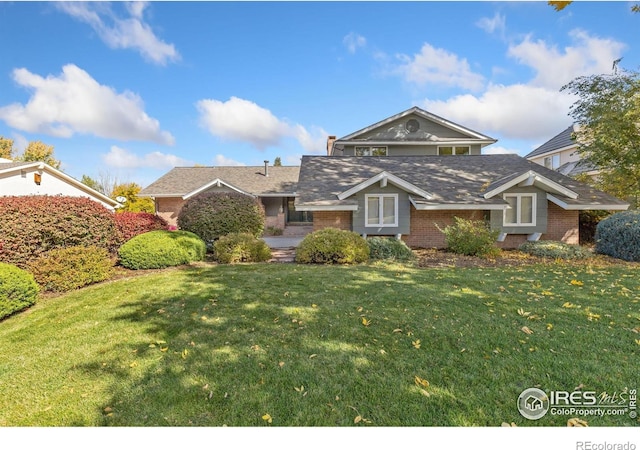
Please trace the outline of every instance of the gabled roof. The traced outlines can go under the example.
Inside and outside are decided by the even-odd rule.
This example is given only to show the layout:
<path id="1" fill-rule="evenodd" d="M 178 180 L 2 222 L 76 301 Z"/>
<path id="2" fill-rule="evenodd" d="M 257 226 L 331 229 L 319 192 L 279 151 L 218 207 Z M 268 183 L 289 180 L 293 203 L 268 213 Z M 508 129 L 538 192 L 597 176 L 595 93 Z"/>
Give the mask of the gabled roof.
<path id="1" fill-rule="evenodd" d="M 575 126 L 571 125 L 560 133 L 541 145 L 525 156 L 525 158 L 529 159 L 553 152 L 577 146 L 577 143 L 573 137 L 575 132 Z"/>
<path id="2" fill-rule="evenodd" d="M 486 193 L 517 185 L 530 183 L 548 192 L 560 203 L 571 205 L 571 209 L 628 209 L 628 204 L 596 189 L 513 154 L 457 156 L 405 156 L 369 157 L 303 156 L 297 193 L 296 210 L 352 210 L 357 207 L 357 196 L 344 197 L 343 193 L 354 189 L 383 172 L 399 179 L 422 191 L 430 194 L 430 198 L 422 198 L 409 191 L 412 202 L 417 209 L 504 209 L 506 204 L 501 195 L 485 196 Z"/>
<path id="3" fill-rule="evenodd" d="M 448 140 L 452 142 L 464 140 L 465 142 L 471 141 L 486 145 L 496 142 L 497 140 L 473 130 L 445 119 L 422 109 L 417 107 L 412 108 L 387 118 L 341 138 L 336 140 L 335 143 L 340 144 L 359 142 L 371 141 L 371 139 L 363 137 L 377 129 L 383 129 L 388 125 L 401 119 L 410 116 L 415 116 L 435 123 L 452 131 L 462 136 L 455 139 L 442 139 L 420 132 L 410 132 L 403 129 L 398 131 L 389 141 L 396 142 L 412 143 L 437 142 L 445 142 Z"/>
<path id="4" fill-rule="evenodd" d="M 10 160 L 2 159 L 0 162 L 0 177 L 7 174 L 11 174 L 14 172 L 19 172 L 23 170 L 34 169 L 45 171 L 71 185 L 97 200 L 113 208 L 121 208 L 123 205 L 103 194 L 91 188 L 78 180 L 51 166 L 43 162 L 4 162 Z M 57 193 L 52 193 L 49 195 L 54 195 Z"/>
<path id="5" fill-rule="evenodd" d="M 264 166 L 228 166 L 226 167 L 176 167 L 141 191 L 138 195 L 148 197 L 179 197 L 185 199 L 216 185 L 224 185 L 239 192 L 257 196 L 280 195 L 295 195 L 299 171 L 300 167 L 286 166 L 268 166 L 268 177 L 264 172 Z"/>

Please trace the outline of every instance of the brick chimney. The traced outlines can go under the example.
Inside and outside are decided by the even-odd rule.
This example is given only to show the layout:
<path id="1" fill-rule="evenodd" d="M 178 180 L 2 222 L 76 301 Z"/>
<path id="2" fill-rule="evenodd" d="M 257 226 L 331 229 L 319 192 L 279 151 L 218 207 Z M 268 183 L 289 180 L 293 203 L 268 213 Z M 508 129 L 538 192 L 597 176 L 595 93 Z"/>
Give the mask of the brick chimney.
<path id="1" fill-rule="evenodd" d="M 331 156 L 333 148 L 333 145 L 337 138 L 336 136 L 328 136 L 327 141 L 327 155 L 330 156 Z"/>
<path id="2" fill-rule="evenodd" d="M 270 176 L 268 174 L 268 166 L 269 162 L 268 160 L 264 160 L 264 176 L 266 177 Z"/>

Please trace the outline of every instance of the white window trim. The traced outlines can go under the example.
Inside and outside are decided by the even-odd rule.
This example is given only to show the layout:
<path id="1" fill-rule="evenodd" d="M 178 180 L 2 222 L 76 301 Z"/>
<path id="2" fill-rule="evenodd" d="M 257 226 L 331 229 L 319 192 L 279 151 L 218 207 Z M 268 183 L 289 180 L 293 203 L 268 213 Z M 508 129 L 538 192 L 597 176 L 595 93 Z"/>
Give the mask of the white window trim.
<path id="1" fill-rule="evenodd" d="M 364 156 L 372 156 L 371 152 L 373 148 L 384 148 L 385 152 L 384 156 L 388 156 L 388 147 L 386 146 L 355 146 L 354 149 L 354 156 L 357 156 L 357 153 L 358 149 L 366 149 L 367 154 L 361 155 Z"/>
<path id="2" fill-rule="evenodd" d="M 525 227 L 536 226 L 537 218 L 537 195 L 534 193 L 513 193 L 511 194 L 503 194 L 503 198 L 506 202 L 507 197 L 513 197 L 517 198 L 516 205 L 518 214 L 515 223 L 507 223 L 507 212 L 510 208 L 505 209 L 503 215 L 503 226 L 521 227 Z M 523 197 L 528 197 L 532 198 L 532 223 L 524 223 L 520 221 L 521 217 L 522 205 L 521 207 Z"/>
<path id="3" fill-rule="evenodd" d="M 365 227 L 398 227 L 398 214 L 399 210 L 398 199 L 398 194 L 365 194 L 365 213 L 364 217 Z M 384 214 L 384 208 L 383 199 L 386 198 L 394 198 L 394 223 L 390 224 L 383 224 Z M 368 206 L 370 198 L 377 198 L 379 205 L 378 204 L 379 217 L 378 218 L 379 222 L 374 224 L 369 224 L 368 221 L 369 216 L 368 213 Z"/>
<path id="4" fill-rule="evenodd" d="M 466 156 L 471 154 L 471 147 L 468 145 L 443 145 L 437 147 L 437 154 L 440 155 L 440 148 L 444 147 L 447 148 L 451 147 L 452 149 L 452 155 L 444 155 L 447 156 Z M 456 149 L 460 148 L 466 148 L 468 152 L 464 155 L 456 155 Z"/>

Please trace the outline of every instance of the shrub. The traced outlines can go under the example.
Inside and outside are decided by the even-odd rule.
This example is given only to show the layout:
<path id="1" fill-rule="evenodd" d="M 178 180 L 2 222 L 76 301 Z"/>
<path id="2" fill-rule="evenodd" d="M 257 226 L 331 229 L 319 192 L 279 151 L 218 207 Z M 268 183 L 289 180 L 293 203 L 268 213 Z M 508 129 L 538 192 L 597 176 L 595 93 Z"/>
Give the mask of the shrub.
<path id="1" fill-rule="evenodd" d="M 229 233 L 241 233 L 246 232 L 258 237 L 262 234 L 264 227 L 264 211 L 259 201 L 255 198 L 235 192 L 216 192 L 200 194 L 186 201 L 178 216 L 178 226 L 183 230 L 193 232 L 210 245 L 217 239 Z"/>
<path id="2" fill-rule="evenodd" d="M 121 245 L 137 235 L 156 230 L 168 230 L 168 223 L 162 218 L 146 212 L 117 212 L 114 217 L 118 232 L 118 242 Z"/>
<path id="3" fill-rule="evenodd" d="M 495 243 L 499 233 L 499 230 L 491 230 L 487 224 L 483 221 L 477 220 L 470 220 L 454 217 L 454 224 L 447 226 L 444 230 L 440 229 L 445 235 L 445 240 L 448 250 L 455 253 L 472 256 L 489 257 L 495 257 L 500 251 Z"/>
<path id="4" fill-rule="evenodd" d="M 370 251 L 370 259 L 375 260 L 391 260 L 407 262 L 416 258 L 412 250 L 401 240 L 393 238 L 372 237 L 367 239 L 367 241 Z"/>
<path id="5" fill-rule="evenodd" d="M 4 263 L 0 263 L 0 320 L 14 313 L 22 310 L 34 304 L 35 304 L 38 292 L 38 287 L 32 275 L 26 271 L 16 266 Z"/>
<path id="6" fill-rule="evenodd" d="M 271 259 L 271 250 L 265 242 L 248 233 L 230 233 L 217 240 L 214 245 L 215 257 L 218 262 L 225 264 L 230 264 L 244 262 L 262 262 Z"/>
<path id="7" fill-rule="evenodd" d="M 610 256 L 627 261 L 640 261 L 640 211 L 634 210 L 616 213 L 604 219 L 597 225 L 595 238 L 596 242 L 595 252 Z"/>
<path id="8" fill-rule="evenodd" d="M 156 269 L 186 264 L 204 259 L 206 251 L 206 244 L 196 235 L 186 231 L 166 231 L 159 230 L 149 232 L 136 236 L 121 246 L 118 252 L 120 264 L 127 268 L 136 270 L 141 269 Z"/>
<path id="9" fill-rule="evenodd" d="M 518 247 L 520 251 L 536 256 L 545 258 L 562 259 L 586 259 L 593 255 L 590 251 L 578 245 L 572 245 L 556 241 L 538 241 L 536 242 L 525 242 Z"/>
<path id="10" fill-rule="evenodd" d="M 52 250 L 29 263 L 28 269 L 33 275 L 39 286 L 45 291 L 64 292 L 109 279 L 113 273 L 114 260 L 105 248 L 77 246 Z"/>
<path id="11" fill-rule="evenodd" d="M 369 258 L 369 247 L 365 239 L 355 232 L 341 230 L 334 228 L 326 228 L 306 235 L 296 250 L 295 261 L 299 263 L 338 264 L 353 264 L 366 262 Z"/>
<path id="12" fill-rule="evenodd" d="M 580 244 L 591 244 L 595 243 L 595 238 L 596 228 L 599 222 L 611 214 L 610 212 L 597 210 L 586 210 L 584 211 L 580 211 L 579 216 L 579 232 Z"/>
<path id="13" fill-rule="evenodd" d="M 95 246 L 113 251 L 117 248 L 117 232 L 113 213 L 97 202 L 84 197 L 48 196 L 29 196 L 17 197 L 0 197 L 0 260 L 25 269 L 28 262 L 54 249 L 78 246 Z"/>
<path id="14" fill-rule="evenodd" d="M 271 226 L 265 228 L 264 232 L 264 236 L 279 236 L 283 235 L 284 230 L 282 228 Z"/>

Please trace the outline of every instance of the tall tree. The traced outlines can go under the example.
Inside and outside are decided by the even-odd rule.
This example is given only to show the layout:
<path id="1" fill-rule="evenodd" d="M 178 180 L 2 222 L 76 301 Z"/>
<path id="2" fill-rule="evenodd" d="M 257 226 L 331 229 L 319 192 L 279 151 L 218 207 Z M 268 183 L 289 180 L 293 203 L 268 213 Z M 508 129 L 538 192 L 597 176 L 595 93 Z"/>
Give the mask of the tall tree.
<path id="1" fill-rule="evenodd" d="M 548 1 L 548 4 L 553 7 L 556 11 L 560 11 L 564 9 L 574 1 Z M 633 4 L 635 5 L 631 5 L 631 11 L 634 12 L 640 12 L 640 4 Z"/>
<path id="2" fill-rule="evenodd" d="M 54 157 L 54 147 L 51 145 L 47 145 L 40 141 L 31 141 L 28 145 L 24 152 L 18 159 L 22 161 L 41 161 L 57 169 L 60 169 L 61 162 Z"/>
<path id="3" fill-rule="evenodd" d="M 142 212 L 155 213 L 155 206 L 153 200 L 150 198 L 142 197 L 142 198 L 137 195 L 142 189 L 138 184 L 131 182 L 133 183 L 125 183 L 115 186 L 111 194 L 111 198 L 116 198 L 121 196 L 126 198 L 123 207 L 117 211 L 138 212 Z"/>
<path id="4" fill-rule="evenodd" d="M 274 159 L 274 167 L 277 167 L 282 166 L 281 158 L 279 156 Z"/>
<path id="5" fill-rule="evenodd" d="M 0 135 L 0 158 L 13 159 L 13 155 L 14 151 L 13 146 L 14 142 L 13 139 L 6 138 Z"/>
<path id="6" fill-rule="evenodd" d="M 601 174 L 595 181 L 600 184 L 600 188 L 615 195 L 636 198 L 640 195 L 640 72 L 620 71 L 610 75 L 597 75 L 578 77 L 560 89 L 577 96 L 578 100 L 571 106 L 570 115 L 578 126 L 575 136 L 577 141 L 579 154 L 601 170 Z"/>

